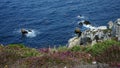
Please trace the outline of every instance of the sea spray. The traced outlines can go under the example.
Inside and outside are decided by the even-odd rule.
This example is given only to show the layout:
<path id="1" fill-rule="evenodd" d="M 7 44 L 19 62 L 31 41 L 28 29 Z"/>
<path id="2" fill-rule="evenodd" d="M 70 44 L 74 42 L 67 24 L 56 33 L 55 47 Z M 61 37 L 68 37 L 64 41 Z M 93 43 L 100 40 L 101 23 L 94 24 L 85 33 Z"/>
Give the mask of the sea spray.
<path id="1" fill-rule="evenodd" d="M 39 34 L 42 33 L 37 30 L 33 29 L 25 28 L 25 30 L 29 31 L 27 32 L 29 33 L 25 34 L 26 37 L 31 38 L 35 37 Z M 19 30 L 15 29 L 15 31 L 13 33 L 20 35 L 21 33 L 21 29 L 17 29 Z M 32 30 L 30 31 L 27 30 Z"/>
<path id="2" fill-rule="evenodd" d="M 32 38 L 32 37 L 36 37 L 36 33 L 33 29 L 30 33 L 29 31 L 27 35 L 26 33 L 26 36 Z"/>

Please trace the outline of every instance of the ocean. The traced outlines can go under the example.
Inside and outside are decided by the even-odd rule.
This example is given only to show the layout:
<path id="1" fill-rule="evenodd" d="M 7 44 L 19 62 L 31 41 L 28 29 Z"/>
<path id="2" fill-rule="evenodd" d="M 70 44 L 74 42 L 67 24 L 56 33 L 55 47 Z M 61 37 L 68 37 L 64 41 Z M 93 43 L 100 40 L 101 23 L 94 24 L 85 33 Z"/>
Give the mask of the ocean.
<path id="1" fill-rule="evenodd" d="M 3 45 L 11 44 L 15 44 L 17 43 L 24 44 L 29 47 L 37 48 L 52 47 L 57 46 L 55 47 L 61 46 L 65 46 L 68 42 L 69 39 L 75 36 L 74 31 L 75 27 L 80 27 L 81 31 L 82 29 L 78 24 L 79 21 L 83 20 L 87 20 L 91 22 L 94 26 L 107 25 L 108 22 L 110 21 L 114 21 L 118 18 L 120 18 L 120 0 L 0 0 L 0 44 L 5 44 Z M 20 31 L 22 28 L 34 31 L 26 36 L 22 36 L 20 32 Z"/>

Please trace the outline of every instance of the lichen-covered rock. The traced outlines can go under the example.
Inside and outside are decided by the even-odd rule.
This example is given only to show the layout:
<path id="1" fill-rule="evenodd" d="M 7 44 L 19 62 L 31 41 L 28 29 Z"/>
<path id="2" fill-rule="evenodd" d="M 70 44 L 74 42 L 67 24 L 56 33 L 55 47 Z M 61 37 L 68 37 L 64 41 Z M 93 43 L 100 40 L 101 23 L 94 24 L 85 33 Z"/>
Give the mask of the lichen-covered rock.
<path id="1" fill-rule="evenodd" d="M 107 40 L 111 39 L 113 37 L 117 38 L 118 41 L 120 41 L 120 19 L 117 19 L 114 23 L 111 21 L 107 24 L 109 25 L 107 29 L 107 26 L 104 26 L 94 27 L 94 29 L 93 29 L 89 27 L 90 28 L 82 32 L 81 33 L 78 37 L 74 37 L 69 40 L 68 43 L 68 47 L 72 47 L 78 45 L 88 45 L 86 44 L 94 45 L 95 43 Z M 75 33 L 79 33 L 80 31 L 78 27 L 75 31 L 77 32 Z M 89 26 L 88 24 L 87 26 Z"/>
<path id="2" fill-rule="evenodd" d="M 111 29 L 112 29 L 113 25 L 113 21 L 109 21 L 108 24 L 108 28 Z"/>
<path id="3" fill-rule="evenodd" d="M 116 20 L 113 25 L 112 32 L 112 36 L 119 38 L 118 39 L 119 42 L 120 40 L 120 18 Z"/>
<path id="4" fill-rule="evenodd" d="M 80 38 L 78 37 L 75 37 L 71 38 L 68 42 L 68 48 L 70 48 L 74 46 L 80 45 Z"/>

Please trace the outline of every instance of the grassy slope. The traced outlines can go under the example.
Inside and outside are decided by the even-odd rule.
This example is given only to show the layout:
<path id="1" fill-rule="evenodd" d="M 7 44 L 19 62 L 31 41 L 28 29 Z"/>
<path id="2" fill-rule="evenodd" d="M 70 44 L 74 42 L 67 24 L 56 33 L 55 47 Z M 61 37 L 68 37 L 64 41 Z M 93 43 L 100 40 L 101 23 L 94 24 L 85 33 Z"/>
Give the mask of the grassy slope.
<path id="1" fill-rule="evenodd" d="M 39 68 L 39 67 L 42 68 L 51 67 L 51 68 L 55 66 L 57 66 L 61 68 L 63 66 L 72 67 L 76 65 L 85 64 L 89 64 L 87 63 L 91 64 L 93 60 L 94 61 L 97 61 L 103 63 L 107 63 L 112 62 L 109 64 L 119 63 L 120 61 L 120 53 L 119 55 L 120 51 L 120 42 L 117 42 L 112 40 L 108 40 L 100 43 L 98 43 L 92 46 L 74 46 L 73 48 L 69 48 L 65 47 L 66 46 L 61 47 L 54 49 L 56 48 L 45 48 L 37 49 L 25 47 L 24 45 L 20 44 L 12 44 L 5 46 L 0 46 L 0 67 L 4 68 L 4 67 L 8 68 L 6 67 L 19 68 L 36 68 L 34 67 Z M 104 57 L 100 55 L 105 55 Z M 105 58 L 106 57 L 108 58 Z"/>

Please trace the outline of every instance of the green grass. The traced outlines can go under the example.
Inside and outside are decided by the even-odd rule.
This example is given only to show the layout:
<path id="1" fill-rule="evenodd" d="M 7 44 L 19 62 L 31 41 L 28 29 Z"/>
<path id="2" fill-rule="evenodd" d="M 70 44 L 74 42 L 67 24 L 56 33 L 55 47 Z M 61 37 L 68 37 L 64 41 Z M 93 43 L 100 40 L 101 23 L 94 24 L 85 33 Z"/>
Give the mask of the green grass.
<path id="1" fill-rule="evenodd" d="M 120 46 L 120 42 L 119 42 L 112 40 L 107 40 L 103 42 L 101 42 L 96 44 L 91 47 L 88 48 L 87 52 L 89 52 L 93 55 L 98 55 L 99 54 L 109 47 L 113 45 L 115 45 Z"/>
<path id="2" fill-rule="evenodd" d="M 14 48 L 15 47 L 23 48 L 27 48 L 23 45 L 25 44 L 10 44 L 6 46 L 13 48 L 12 47 Z"/>
<path id="3" fill-rule="evenodd" d="M 94 44 L 96 45 L 90 46 L 91 45 L 87 46 L 75 46 L 71 48 L 65 47 L 67 46 L 61 46 L 57 48 L 51 48 L 51 50 L 46 53 L 43 53 L 38 50 L 39 49 L 31 48 L 27 47 L 22 44 L 10 44 L 6 46 L 1 46 L 0 44 L 0 56 L 1 54 L 0 58 L 1 62 L 0 60 L 0 67 L 3 67 L 7 65 L 11 65 L 16 64 L 16 62 L 20 60 L 21 62 L 25 60 L 25 63 L 30 63 L 34 64 L 32 65 L 37 64 L 39 68 L 39 64 L 41 64 L 41 62 L 47 64 L 45 65 L 49 64 L 48 61 L 50 62 L 50 65 L 54 65 L 56 62 L 56 67 L 58 62 L 58 65 L 64 62 L 65 62 L 65 65 L 70 65 L 75 63 L 76 64 L 82 60 L 82 59 L 87 61 L 84 61 L 90 63 L 92 62 L 92 58 L 96 57 L 97 55 L 98 57 L 98 59 L 103 57 L 98 55 L 103 55 L 109 52 L 112 56 L 117 54 L 117 58 L 119 58 L 118 56 L 119 52 L 119 48 L 117 51 L 114 47 L 115 50 L 113 52 L 112 47 L 114 45 L 120 47 L 120 42 L 119 42 L 112 40 L 107 40 L 105 41 L 98 43 Z M 103 62 L 104 64 L 104 59 L 100 59 L 99 61 Z M 23 62 L 23 66 L 27 66 Z M 89 56 L 88 55 L 88 54 L 92 55 L 91 57 Z M 111 53 L 111 52 L 114 53 L 115 51 L 115 54 L 112 54 Z M 19 62 L 17 65 L 20 66 Z M 28 67 L 30 65 L 32 64 L 28 64 Z M 110 51 L 109 50 L 111 47 L 111 51 Z M 55 61 L 54 62 L 54 63 L 51 62 Z M 107 49 L 108 51 L 106 52 Z M 109 58 L 111 58 L 110 56 Z M 41 61 L 38 61 L 39 60 Z"/>
<path id="4" fill-rule="evenodd" d="M 55 49 L 58 51 L 67 51 L 69 49 L 65 46 L 61 46 Z"/>
<path id="5" fill-rule="evenodd" d="M 71 48 L 69 48 L 69 51 L 78 52 L 78 51 L 82 51 L 82 47 L 80 46 L 75 46 Z"/>
<path id="6" fill-rule="evenodd" d="M 13 52 L 17 52 L 16 53 L 21 55 L 23 57 L 29 57 L 36 56 L 40 56 L 40 52 L 36 51 L 38 50 L 34 48 L 29 48 L 25 46 L 22 44 L 11 44 L 5 47 L 7 51 L 8 50 Z"/>
<path id="7" fill-rule="evenodd" d="M 4 67 L 5 65 L 9 65 L 13 64 L 18 60 L 20 60 L 24 58 L 32 57 L 35 56 L 33 57 L 41 56 L 40 52 L 36 49 L 32 48 L 29 48 L 25 46 L 22 44 L 10 44 L 6 46 L 0 46 L 0 56 L 1 54 L 0 59 L 0 67 Z"/>

